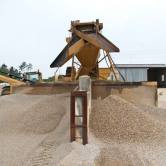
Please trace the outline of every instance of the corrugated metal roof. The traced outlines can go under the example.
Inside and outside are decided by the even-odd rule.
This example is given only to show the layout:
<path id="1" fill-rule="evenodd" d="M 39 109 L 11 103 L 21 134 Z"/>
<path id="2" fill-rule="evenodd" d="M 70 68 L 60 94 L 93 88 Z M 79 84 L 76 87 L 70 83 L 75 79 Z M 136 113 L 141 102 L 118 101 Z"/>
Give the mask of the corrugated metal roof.
<path id="1" fill-rule="evenodd" d="M 119 68 L 166 68 L 166 64 L 116 64 L 116 67 Z"/>

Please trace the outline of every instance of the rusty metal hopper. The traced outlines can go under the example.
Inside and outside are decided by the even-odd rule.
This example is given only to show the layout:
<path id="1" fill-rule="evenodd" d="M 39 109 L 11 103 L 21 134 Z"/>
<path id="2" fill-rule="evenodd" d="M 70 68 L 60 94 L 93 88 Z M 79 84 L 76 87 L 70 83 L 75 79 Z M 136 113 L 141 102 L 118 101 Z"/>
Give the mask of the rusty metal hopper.
<path id="1" fill-rule="evenodd" d="M 75 21 L 71 22 L 71 27 L 70 32 L 72 33 L 72 37 L 68 39 L 68 43 L 65 47 L 53 62 L 50 66 L 51 68 L 56 67 L 60 67 L 62 66 L 69 60 L 73 57 L 73 55 L 77 57 L 77 58 L 81 64 L 81 65 L 78 72 L 76 77 L 77 77 L 81 75 L 91 75 L 93 71 L 97 77 L 98 73 L 97 69 L 98 67 L 97 61 L 98 63 L 99 54 L 99 50 L 101 49 L 105 51 L 106 53 L 113 52 L 119 52 L 119 48 L 117 47 L 99 32 L 103 28 L 103 24 L 96 20 L 96 22 L 90 22 L 80 23 L 79 21 Z"/>

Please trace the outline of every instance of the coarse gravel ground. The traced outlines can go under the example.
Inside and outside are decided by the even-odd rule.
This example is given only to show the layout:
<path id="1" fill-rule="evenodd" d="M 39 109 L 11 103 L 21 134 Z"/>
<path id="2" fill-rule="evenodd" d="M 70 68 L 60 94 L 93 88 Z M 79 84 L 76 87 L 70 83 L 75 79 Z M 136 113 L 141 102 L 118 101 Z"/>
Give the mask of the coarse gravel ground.
<path id="1" fill-rule="evenodd" d="M 166 160 L 165 153 L 166 155 L 166 125 L 165 120 L 166 114 L 164 109 L 159 109 L 155 107 L 135 105 L 117 96 L 110 96 L 102 100 L 97 100 L 93 101 L 92 109 L 90 117 L 90 126 L 89 145 L 84 146 L 77 142 L 69 143 L 70 125 L 70 94 L 50 95 L 34 95 L 16 94 L 14 95 L 0 97 L 0 166 L 54 166 L 93 166 L 106 166 L 110 165 L 121 166 L 143 166 L 147 165 L 158 166 L 165 166 Z"/>
<path id="2" fill-rule="evenodd" d="M 153 165 L 165 165 L 166 159 L 166 121 L 165 123 L 166 115 L 166 110 L 146 105 L 147 106 L 139 105 L 135 105 L 117 96 L 111 95 L 103 100 L 97 100 L 93 102 L 93 108 L 91 112 L 90 121 L 91 132 L 99 139 L 103 142 L 102 149 L 98 158 L 98 162 L 104 166 L 111 165 L 132 165 L 136 166 Z"/>

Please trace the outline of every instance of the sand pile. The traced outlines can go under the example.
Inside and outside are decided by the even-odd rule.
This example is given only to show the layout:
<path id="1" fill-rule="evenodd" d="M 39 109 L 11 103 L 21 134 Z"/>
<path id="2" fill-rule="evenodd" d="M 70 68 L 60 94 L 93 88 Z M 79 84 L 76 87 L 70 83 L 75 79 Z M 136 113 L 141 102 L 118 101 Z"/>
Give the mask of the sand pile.
<path id="1" fill-rule="evenodd" d="M 96 160 L 97 166 L 107 166 L 111 165 L 116 166 L 165 166 L 166 159 L 165 156 L 166 150 L 165 146 L 162 145 L 161 146 L 159 142 L 157 147 L 152 144 L 138 144 L 136 143 L 132 144 L 126 143 L 128 144 L 122 144 L 112 143 L 110 144 L 105 144 L 102 149 L 101 147 L 100 155 Z"/>
<path id="2" fill-rule="evenodd" d="M 111 165 L 116 166 L 132 166 L 134 165 L 131 160 L 132 159 L 127 158 L 127 153 L 126 155 L 123 151 L 125 150 L 122 150 L 119 148 L 115 146 L 107 147 L 106 146 L 103 148 L 101 148 L 100 156 L 96 159 L 96 165 L 101 166 L 107 166 Z M 142 166 L 138 164 L 139 163 L 141 162 L 139 162 L 138 161 L 137 165 Z"/>
<path id="3" fill-rule="evenodd" d="M 34 96 L 22 95 L 18 94 L 20 95 L 5 96 L 1 98 L 0 103 L 0 122 L 2 127 L 0 129 L 0 133 L 9 133 L 36 134 L 44 134 L 51 131 L 55 129 L 57 125 L 66 111 L 65 98 L 61 96 L 55 97 L 57 96 L 42 96 L 38 95 Z"/>
<path id="4" fill-rule="evenodd" d="M 69 94 L 56 95 L 32 95 L 14 94 L 16 95 L 4 96 L 0 98 L 0 162 L 0 166 L 9 166 L 13 165 L 20 166 L 28 166 L 61 165 L 65 166 L 74 165 L 72 166 L 83 165 L 88 166 L 93 165 L 96 157 L 100 152 L 99 148 L 95 144 L 91 145 L 85 146 L 79 143 L 70 143 L 70 99 Z"/>
<path id="5" fill-rule="evenodd" d="M 153 108 L 153 111 L 150 111 L 151 107 L 146 107 L 145 110 L 134 105 L 117 96 L 110 96 L 103 100 L 94 101 L 90 117 L 90 123 L 91 131 L 89 137 L 89 144 L 85 146 L 77 142 L 70 143 L 70 98 L 69 94 L 55 95 L 31 95 L 15 94 L 17 95 L 4 96 L 0 98 L 0 166 L 7 166 L 13 165 L 22 166 L 39 166 L 44 165 L 71 166 L 92 166 L 123 165 L 121 166 L 128 165 L 140 166 L 149 165 L 165 165 L 165 160 L 166 147 L 164 142 L 166 130 L 165 119 L 160 120 L 160 116 L 156 117 L 158 109 Z M 165 116 L 164 111 L 162 111 L 162 116 Z M 161 109 L 158 113 L 160 114 Z M 97 137 L 96 139 L 93 134 Z"/>
<path id="6" fill-rule="evenodd" d="M 152 116 L 148 113 L 144 111 L 141 111 L 139 108 L 132 104 L 117 96 L 112 96 L 112 95 L 102 100 L 97 100 L 94 104 L 93 110 L 91 111 L 90 120 L 90 126 L 92 130 L 92 131 L 95 135 L 103 140 L 108 142 L 112 141 L 121 142 L 158 142 L 165 141 L 166 137 L 166 124 L 163 122 L 161 122 L 153 116 Z"/>
<path id="7" fill-rule="evenodd" d="M 165 123 L 166 121 L 166 109 L 156 107 L 147 105 L 135 105 L 139 108 L 140 108 L 141 111 L 146 112 L 146 114 L 148 114 L 157 120 L 159 120 L 161 124 L 162 122 Z"/>
<path id="8" fill-rule="evenodd" d="M 60 134 L 54 134 L 62 118 L 66 113 L 69 103 L 69 99 L 68 95 L 31 95 L 15 94 L 17 95 L 4 96 L 0 98 L 0 148 L 0 166 L 17 165 L 19 166 L 24 165 L 25 161 L 30 161 L 31 155 L 35 156 L 38 151 L 42 152 L 43 156 L 40 156 L 40 159 L 38 165 L 48 160 L 48 158 L 50 162 L 50 157 L 49 148 L 54 147 L 55 152 L 54 141 L 59 139 L 59 144 L 66 141 L 62 139 Z M 65 126 L 68 127 L 67 129 L 60 129 L 62 133 L 66 134 L 66 130 L 69 132 L 69 124 L 66 122 Z M 52 138 L 53 142 L 49 143 L 50 139 L 49 135 L 53 133 Z M 65 135 L 64 138 L 68 141 L 69 137 Z M 30 165 L 35 165 L 32 161 Z M 44 150 L 48 148 L 48 152 Z M 43 152 L 45 152 L 45 157 Z"/>

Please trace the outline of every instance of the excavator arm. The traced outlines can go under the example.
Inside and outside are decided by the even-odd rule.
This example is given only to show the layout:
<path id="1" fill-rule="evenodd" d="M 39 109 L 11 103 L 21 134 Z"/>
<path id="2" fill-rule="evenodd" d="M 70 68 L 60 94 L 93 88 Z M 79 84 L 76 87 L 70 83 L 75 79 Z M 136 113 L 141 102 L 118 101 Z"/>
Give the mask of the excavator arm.
<path id="1" fill-rule="evenodd" d="M 10 93 L 12 93 L 12 89 L 14 85 L 15 86 L 25 85 L 25 83 L 21 81 L 11 78 L 1 75 L 0 76 L 0 81 L 5 82 L 10 84 Z"/>

